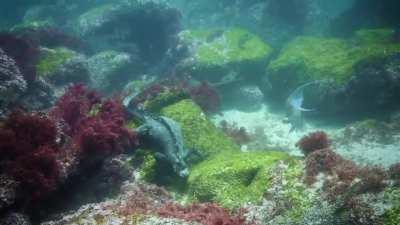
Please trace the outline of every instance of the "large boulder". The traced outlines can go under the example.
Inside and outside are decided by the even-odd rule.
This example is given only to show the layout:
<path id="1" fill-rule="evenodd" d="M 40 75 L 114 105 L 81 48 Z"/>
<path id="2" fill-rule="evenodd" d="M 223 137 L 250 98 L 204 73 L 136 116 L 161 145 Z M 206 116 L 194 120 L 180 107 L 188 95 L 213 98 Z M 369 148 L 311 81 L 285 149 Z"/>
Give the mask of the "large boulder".
<path id="1" fill-rule="evenodd" d="M 333 90 L 329 90 L 317 100 L 316 104 L 324 114 L 348 114 L 361 116 L 380 117 L 387 115 L 400 109 L 400 53 L 397 54 L 383 58 L 378 58 L 371 61 L 361 62 L 354 66 L 354 73 L 350 80 L 341 88 Z"/>
<path id="2" fill-rule="evenodd" d="M 181 38 L 190 46 L 193 56 L 192 63 L 183 63 L 180 70 L 191 75 L 200 80 L 207 80 L 212 83 L 224 82 L 229 77 L 233 77 L 237 79 L 240 77 L 253 78 L 262 74 L 262 69 L 272 52 L 272 48 L 259 37 L 242 28 L 229 28 L 231 29 L 191 30 L 187 30 L 181 33 Z"/>
<path id="3" fill-rule="evenodd" d="M 54 49 L 43 49 L 41 55 L 36 66 L 38 76 L 43 78 L 47 80 L 56 85 L 63 85 L 71 83 L 85 82 L 89 80 L 90 76 L 85 56 L 77 53 L 71 50 L 64 48 L 56 48 Z"/>
<path id="4" fill-rule="evenodd" d="M 280 160 L 287 160 L 291 158 L 283 152 L 250 152 L 248 153 L 240 152 L 230 154 L 222 153 L 207 160 L 195 166 L 192 170 L 188 179 L 188 192 L 191 197 L 197 200 L 205 202 L 217 202 L 223 206 L 231 208 L 242 206 L 247 203 L 257 203 L 261 202 L 263 196 L 268 186 L 269 177 L 267 172 L 274 164 Z"/>
<path id="5" fill-rule="evenodd" d="M 357 74 L 360 69 L 360 63 L 365 66 L 376 60 L 385 58 L 400 52 L 400 43 L 393 40 L 394 31 L 386 29 L 379 29 L 377 30 L 358 30 L 350 39 L 328 38 L 305 36 L 301 36 L 296 38 L 283 48 L 277 58 L 270 62 L 267 67 L 267 77 L 272 87 L 265 93 L 269 98 L 283 102 L 296 87 L 307 82 L 314 81 L 322 81 L 330 85 L 320 88 L 323 94 L 319 93 L 319 100 L 312 100 L 313 104 L 319 105 L 323 102 L 332 106 L 327 108 L 319 107 L 325 112 L 338 112 L 337 108 L 345 108 L 344 103 L 351 100 L 346 105 L 355 103 L 357 99 L 341 98 L 337 102 L 333 103 L 331 99 L 335 99 L 344 89 L 348 90 L 344 96 L 349 95 L 348 91 L 354 92 L 352 95 L 360 96 L 367 90 L 360 88 L 354 89 L 352 84 L 361 76 L 367 80 L 372 80 L 366 76 Z M 380 82 L 371 82 L 374 88 L 370 87 L 368 90 L 372 95 L 378 96 L 383 90 L 380 85 Z M 346 87 L 351 86 L 351 90 Z"/>
<path id="6" fill-rule="evenodd" d="M 134 74 L 134 69 L 135 69 L 133 57 L 128 53 L 110 50 L 101 52 L 89 58 L 87 62 L 91 77 L 92 86 L 97 89 L 105 92 L 109 92 L 115 90 L 122 89 L 126 83 Z"/>
<path id="7" fill-rule="evenodd" d="M 179 31 L 180 27 L 180 14 L 176 9 L 167 7 L 165 4 L 159 4 L 152 2 L 125 1 L 118 3 L 110 3 L 97 5 L 82 14 L 75 20 L 70 23 L 70 27 L 79 35 L 90 41 L 93 49 L 99 51 L 107 49 L 111 49 L 128 52 L 132 54 L 137 52 L 143 60 L 150 62 L 157 62 L 163 58 L 169 48 L 173 47 L 176 43 L 176 35 Z"/>

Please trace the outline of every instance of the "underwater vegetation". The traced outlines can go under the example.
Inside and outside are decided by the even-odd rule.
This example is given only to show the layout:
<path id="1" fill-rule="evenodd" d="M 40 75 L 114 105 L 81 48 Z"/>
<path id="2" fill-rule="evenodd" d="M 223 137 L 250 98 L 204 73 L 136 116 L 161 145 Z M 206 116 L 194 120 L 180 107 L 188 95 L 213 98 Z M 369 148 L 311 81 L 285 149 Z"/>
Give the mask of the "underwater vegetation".
<path id="1" fill-rule="evenodd" d="M 202 0 L 192 1 L 170 0 L 43 0 L 4 2 L 0 10 L 0 225 L 74 225 L 81 224 L 106 225 L 396 225 L 400 224 L 400 20 L 397 11 L 399 5 L 396 1 L 360 0 L 323 1 L 319 0 Z"/>
<path id="2" fill-rule="evenodd" d="M 103 100 L 94 92 L 89 91 L 82 85 L 76 85 L 70 87 L 66 93 L 60 98 L 47 115 L 45 112 L 27 113 L 19 111 L 12 112 L 2 125 L 0 130 L 1 140 L 1 162 L 3 175 L 18 183 L 15 188 L 15 196 L 6 204 L 2 205 L 2 210 L 14 205 L 38 204 L 66 182 L 74 173 L 92 168 L 113 155 L 121 154 L 124 150 L 133 149 L 138 144 L 133 132 L 124 128 L 124 120 L 121 102 L 117 100 Z"/>

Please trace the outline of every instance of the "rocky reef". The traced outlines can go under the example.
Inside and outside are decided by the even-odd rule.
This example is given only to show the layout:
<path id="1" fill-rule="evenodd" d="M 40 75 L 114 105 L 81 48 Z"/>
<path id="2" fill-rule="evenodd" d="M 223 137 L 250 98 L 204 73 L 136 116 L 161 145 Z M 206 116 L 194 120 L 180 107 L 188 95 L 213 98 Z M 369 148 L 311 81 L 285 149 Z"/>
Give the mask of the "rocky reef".
<path id="1" fill-rule="evenodd" d="M 0 9 L 0 224 L 27 225 L 33 224 L 52 225 L 101 224 L 132 225 L 344 225 L 400 225 L 400 113 L 400 52 L 399 17 L 392 11 L 398 4 L 393 1 L 369 1 L 275 0 L 195 1 L 173 0 L 53 0 L 5 2 Z M 297 118 L 305 125 L 293 131 L 294 121 L 286 111 L 288 105 L 297 110 Z"/>

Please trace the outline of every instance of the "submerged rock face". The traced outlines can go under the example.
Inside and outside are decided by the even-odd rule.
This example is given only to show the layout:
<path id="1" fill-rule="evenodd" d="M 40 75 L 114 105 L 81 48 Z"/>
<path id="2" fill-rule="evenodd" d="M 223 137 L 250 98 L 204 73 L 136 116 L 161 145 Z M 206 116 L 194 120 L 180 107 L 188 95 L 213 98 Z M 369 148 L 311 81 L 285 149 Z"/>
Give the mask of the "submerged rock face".
<path id="1" fill-rule="evenodd" d="M 14 60 L 6 55 L 2 49 L 0 49 L 0 107 L 0 117 L 3 112 L 2 111 L 8 104 L 13 102 L 17 100 L 19 96 L 25 92 L 27 87 L 27 84 L 22 75 Z"/>
<path id="2" fill-rule="evenodd" d="M 44 49 L 42 55 L 39 60 L 36 66 L 38 76 L 43 78 L 57 86 L 65 85 L 70 83 L 89 82 L 90 76 L 87 60 L 85 56 L 74 51 L 70 50 L 66 48 L 56 48 L 54 49 Z"/>
<path id="3" fill-rule="evenodd" d="M 189 195 L 195 199 L 204 202 L 217 202 L 223 206 L 231 208 L 242 206 L 247 203 L 259 203 L 263 195 L 267 188 L 268 181 L 267 170 L 280 160 L 290 159 L 285 153 L 271 152 L 253 152 L 249 153 L 239 152 L 230 154 L 222 153 L 207 160 L 195 166 L 192 170 L 188 180 L 189 190 Z"/>
<path id="4" fill-rule="evenodd" d="M 88 66 L 91 76 L 91 80 L 93 87 L 97 89 L 105 92 L 115 90 L 122 87 L 129 78 L 131 72 L 132 72 L 131 68 L 133 61 L 133 59 L 131 55 L 127 53 L 110 50 L 111 51 L 107 51 L 101 52 L 89 58 L 87 62 Z"/>
<path id="5" fill-rule="evenodd" d="M 350 81 L 341 88 L 331 92 L 326 93 L 317 106 L 325 113 L 347 113 L 364 115 L 368 114 L 372 116 L 384 113 L 389 113 L 399 109 L 400 99 L 400 54 L 396 54 L 386 58 L 376 59 L 370 62 L 361 62 L 354 67 L 354 74 Z"/>
<path id="6" fill-rule="evenodd" d="M 169 48 L 173 47 L 176 43 L 176 35 L 180 29 L 180 12 L 163 4 L 159 4 L 152 2 L 124 1 L 126 2 L 103 4 L 95 7 L 80 15 L 75 22 L 71 22 L 71 26 L 81 37 L 92 40 L 92 47 L 97 50 L 111 49 L 133 53 L 137 50 L 141 58 L 148 62 L 156 62 L 162 59 Z"/>
<path id="7" fill-rule="evenodd" d="M 367 92 L 375 99 L 380 97 L 384 91 L 383 85 L 389 85 L 389 93 L 396 89 L 396 76 L 390 75 L 385 76 L 373 75 L 369 68 L 374 66 L 376 60 L 383 59 L 400 52 L 400 44 L 393 40 L 394 30 L 380 29 L 376 30 L 361 30 L 354 33 L 351 39 L 308 37 L 298 37 L 284 47 L 279 55 L 275 60 L 271 61 L 267 67 L 267 75 L 268 79 L 271 84 L 271 89 L 266 93 L 270 99 L 282 101 L 298 86 L 310 81 L 321 81 L 330 85 L 320 87 L 318 100 L 312 99 L 310 104 L 320 106 L 318 109 L 324 113 L 335 112 L 344 112 L 353 106 L 357 105 L 360 99 L 356 96 L 364 96 Z M 393 82 L 389 82 L 392 78 Z"/>
<path id="8" fill-rule="evenodd" d="M 199 80 L 207 80 L 213 83 L 223 82 L 228 77 L 235 77 L 244 76 L 249 78 L 254 77 L 262 73 L 262 68 L 272 52 L 272 48 L 259 37 L 241 28 L 230 28 L 232 29 L 198 30 L 188 30 L 181 33 L 182 40 L 191 46 L 193 57 L 193 63 L 182 66 L 181 70 L 192 75 Z"/>
<path id="9" fill-rule="evenodd" d="M 0 220 L 0 223 L 3 225 L 31 225 L 31 223 L 27 217 L 27 216 L 20 213 L 10 213 L 5 216 L 5 217 Z"/>
<path id="10" fill-rule="evenodd" d="M 400 25 L 399 21 L 400 17 L 397 11 L 400 5 L 400 3 L 396 0 L 387 0 L 383 1 L 377 0 L 353 0 L 354 3 L 348 9 L 344 11 L 333 20 L 330 25 L 330 31 L 335 34 L 342 35 L 351 35 L 352 31 L 365 27 L 375 27 L 396 26 Z"/>
<path id="11" fill-rule="evenodd" d="M 9 207 L 14 204 L 18 196 L 17 190 L 19 183 L 14 180 L 10 177 L 4 174 L 0 174 L 0 211 L 2 211 L 8 207 Z"/>

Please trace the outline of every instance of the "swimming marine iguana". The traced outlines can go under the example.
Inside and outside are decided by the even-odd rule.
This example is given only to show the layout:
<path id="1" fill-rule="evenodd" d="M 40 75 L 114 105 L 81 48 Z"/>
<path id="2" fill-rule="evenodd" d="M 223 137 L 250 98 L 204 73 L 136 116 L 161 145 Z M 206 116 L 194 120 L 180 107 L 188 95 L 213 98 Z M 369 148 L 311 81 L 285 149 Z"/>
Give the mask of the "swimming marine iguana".
<path id="1" fill-rule="evenodd" d="M 320 81 L 313 81 L 304 84 L 296 88 L 289 96 L 286 101 L 286 103 L 289 108 L 288 117 L 290 125 L 291 123 L 291 128 L 289 132 L 302 128 L 304 125 L 303 117 L 302 116 L 302 112 L 306 112 L 315 111 L 315 109 L 309 109 L 303 108 L 304 94 L 304 90 L 306 87 L 322 82 Z"/>
<path id="2" fill-rule="evenodd" d="M 126 110 L 129 115 L 142 122 L 142 125 L 136 129 L 140 144 L 140 147 L 151 149 L 156 153 L 154 155 L 157 160 L 165 162 L 171 165 L 175 173 L 182 177 L 187 177 L 189 173 L 188 167 L 185 161 L 189 154 L 188 150 L 184 148 L 182 135 L 180 127 L 175 121 L 169 118 L 161 116 L 156 116 L 137 108 L 133 109 L 124 104 Z"/>

